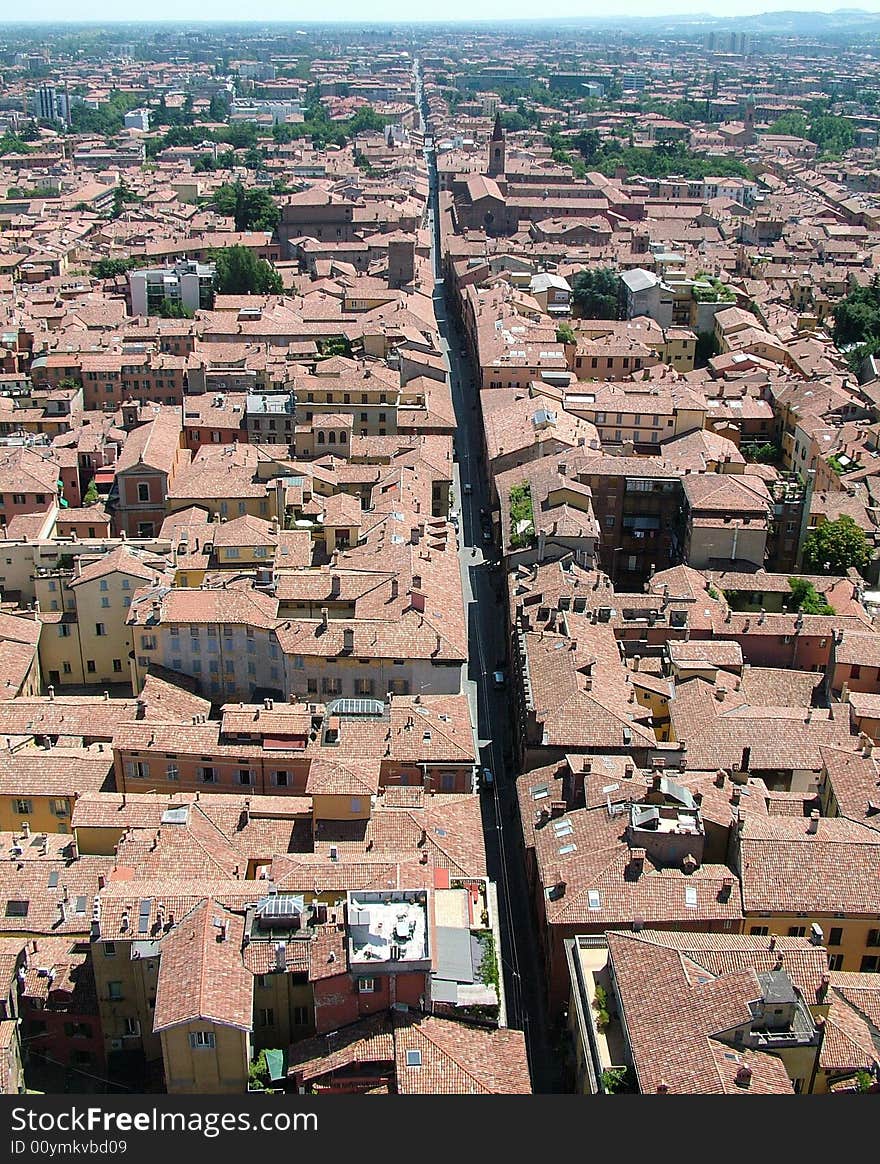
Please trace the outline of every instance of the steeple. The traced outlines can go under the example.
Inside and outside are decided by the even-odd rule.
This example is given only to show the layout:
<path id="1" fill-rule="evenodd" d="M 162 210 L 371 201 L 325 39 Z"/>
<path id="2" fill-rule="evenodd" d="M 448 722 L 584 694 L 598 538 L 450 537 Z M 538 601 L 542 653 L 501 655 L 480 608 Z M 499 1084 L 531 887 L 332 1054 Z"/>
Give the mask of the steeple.
<path id="1" fill-rule="evenodd" d="M 506 163 L 506 141 L 501 122 L 500 113 L 496 112 L 494 126 L 488 149 L 488 176 L 495 178 L 505 173 Z"/>

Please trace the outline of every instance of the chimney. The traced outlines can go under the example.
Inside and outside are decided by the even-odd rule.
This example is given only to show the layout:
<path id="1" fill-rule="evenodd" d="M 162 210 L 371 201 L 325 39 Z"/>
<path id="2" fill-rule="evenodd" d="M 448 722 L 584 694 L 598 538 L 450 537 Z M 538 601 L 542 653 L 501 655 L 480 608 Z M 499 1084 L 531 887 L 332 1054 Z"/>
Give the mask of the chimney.
<path id="1" fill-rule="evenodd" d="M 399 585 L 397 577 L 391 578 L 391 598 L 394 599 L 398 598 Z"/>
<path id="2" fill-rule="evenodd" d="M 735 1080 L 737 1086 L 749 1088 L 752 1078 L 752 1068 L 742 1063 L 737 1070 Z"/>
<path id="3" fill-rule="evenodd" d="M 722 879 L 720 896 L 722 900 L 726 901 L 730 899 L 734 884 L 734 878 L 730 876 L 727 876 Z"/>
<path id="4" fill-rule="evenodd" d="M 761 625 L 765 622 L 766 612 L 765 608 L 761 607 L 758 620 L 758 624 Z"/>
<path id="5" fill-rule="evenodd" d="M 321 611 L 321 616 L 323 628 L 326 630 L 328 626 L 329 615 L 328 608 L 322 606 Z"/>
<path id="6" fill-rule="evenodd" d="M 644 870 L 644 863 L 646 856 L 646 850 L 642 847 L 634 847 L 630 853 L 630 867 L 634 876 L 638 878 Z"/>
<path id="7" fill-rule="evenodd" d="M 669 1087 L 667 1083 L 661 1081 L 661 1082 L 657 1084 L 656 1093 L 664 1095 L 669 1093 Z"/>
<path id="8" fill-rule="evenodd" d="M 22 823 L 21 830 L 22 828 L 22 836 L 25 840 L 30 837 L 31 833 L 29 822 L 25 820 Z"/>
<path id="9" fill-rule="evenodd" d="M 634 764 L 630 763 L 626 763 L 624 766 L 624 778 L 630 779 L 633 777 L 635 769 Z"/>
<path id="10" fill-rule="evenodd" d="M 740 770 L 746 772 L 750 771 L 751 746 L 743 747 Z"/>
<path id="11" fill-rule="evenodd" d="M 50 701 L 54 701 L 55 697 L 55 689 L 53 685 L 49 685 L 48 689 L 48 696 Z"/>
<path id="12" fill-rule="evenodd" d="M 690 874 L 694 872 L 698 866 L 698 863 L 693 854 L 689 853 L 684 856 L 682 863 L 683 870 L 686 874 Z"/>
<path id="13" fill-rule="evenodd" d="M 567 807 L 565 800 L 551 800 L 551 818 L 557 818 L 564 815 Z"/>
<path id="14" fill-rule="evenodd" d="M 641 659 L 641 655 L 634 655 L 632 658 L 632 668 L 633 672 L 638 672 L 640 667 Z"/>
<path id="15" fill-rule="evenodd" d="M 715 785 L 720 788 L 724 787 L 726 776 L 724 770 L 720 769 L 716 771 L 715 780 Z"/>
<path id="16" fill-rule="evenodd" d="M 769 950 L 772 951 L 776 949 L 777 942 L 777 938 L 775 934 L 770 935 Z"/>
<path id="17" fill-rule="evenodd" d="M 810 814 L 808 829 L 808 832 L 815 835 L 818 831 L 820 815 L 819 810 L 813 809 Z"/>
<path id="18" fill-rule="evenodd" d="M 275 967 L 277 972 L 286 972 L 286 945 L 284 941 L 280 941 L 275 944 Z"/>

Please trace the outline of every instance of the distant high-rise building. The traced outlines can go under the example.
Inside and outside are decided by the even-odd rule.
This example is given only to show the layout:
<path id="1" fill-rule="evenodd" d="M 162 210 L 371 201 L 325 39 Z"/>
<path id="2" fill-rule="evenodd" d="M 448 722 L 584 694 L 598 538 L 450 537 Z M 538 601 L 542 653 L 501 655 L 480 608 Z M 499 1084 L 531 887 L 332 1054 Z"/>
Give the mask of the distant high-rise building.
<path id="1" fill-rule="evenodd" d="M 39 88 L 37 95 L 37 107 L 38 115 L 41 120 L 55 121 L 58 117 L 58 95 L 54 86 L 48 85 L 44 85 Z"/>

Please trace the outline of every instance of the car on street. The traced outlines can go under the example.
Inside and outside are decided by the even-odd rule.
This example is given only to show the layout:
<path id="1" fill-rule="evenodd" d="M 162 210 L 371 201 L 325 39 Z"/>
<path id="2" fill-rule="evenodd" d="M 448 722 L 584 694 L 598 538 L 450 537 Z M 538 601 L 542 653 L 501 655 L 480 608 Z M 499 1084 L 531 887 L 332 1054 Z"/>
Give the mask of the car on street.
<path id="1" fill-rule="evenodd" d="M 482 769 L 481 783 L 483 788 L 490 788 L 494 783 L 494 777 L 492 771 L 487 766 Z"/>
<path id="2" fill-rule="evenodd" d="M 464 494 L 469 495 L 472 493 L 472 486 L 470 482 L 466 482 L 463 487 Z"/>
<path id="3" fill-rule="evenodd" d="M 493 681 L 496 688 L 503 688 L 506 683 L 506 677 L 503 670 L 496 670 L 493 674 Z"/>

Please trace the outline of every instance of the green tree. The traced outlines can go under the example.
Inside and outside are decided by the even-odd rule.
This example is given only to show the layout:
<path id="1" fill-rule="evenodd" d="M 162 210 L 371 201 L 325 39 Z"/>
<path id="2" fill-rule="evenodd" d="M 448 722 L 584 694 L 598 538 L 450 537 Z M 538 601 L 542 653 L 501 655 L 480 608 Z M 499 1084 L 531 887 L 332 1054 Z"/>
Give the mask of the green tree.
<path id="1" fill-rule="evenodd" d="M 179 301 L 163 298 L 159 303 L 153 312 L 154 315 L 165 318 L 174 319 L 188 319 L 193 317 L 194 313 L 191 309 L 184 307 Z"/>
<path id="2" fill-rule="evenodd" d="M 214 122 L 225 122 L 229 115 L 229 102 L 225 95 L 215 94 L 210 100 L 209 119 Z"/>
<path id="3" fill-rule="evenodd" d="M 0 156 L 13 153 L 18 154 L 25 154 L 31 152 L 30 148 L 21 136 L 18 136 L 7 130 L 0 139 Z"/>
<path id="4" fill-rule="evenodd" d="M 787 604 L 789 610 L 799 610 L 806 614 L 814 614 L 831 615 L 835 613 L 834 609 L 816 590 L 812 582 L 806 579 L 792 576 L 789 580 L 792 595 Z"/>
<path id="5" fill-rule="evenodd" d="M 579 272 L 575 277 L 572 285 L 573 301 L 581 317 L 588 319 L 606 319 L 615 320 L 620 317 L 620 277 L 612 268 L 597 268 Z"/>
<path id="6" fill-rule="evenodd" d="M 802 112 L 794 111 L 788 111 L 775 120 L 770 127 L 770 133 L 778 135 L 788 135 L 802 138 L 806 137 L 808 129 L 807 117 Z"/>
<path id="7" fill-rule="evenodd" d="M 118 219 L 122 214 L 127 203 L 135 203 L 141 200 L 122 179 L 114 190 L 112 204 L 109 213 L 110 220 Z"/>
<path id="8" fill-rule="evenodd" d="M 841 575 L 851 568 L 863 573 L 871 558 L 871 550 L 864 533 L 850 516 L 844 515 L 834 521 L 825 521 L 810 532 L 804 542 L 803 555 L 804 568 L 813 573 Z"/>
<path id="9" fill-rule="evenodd" d="M 100 501 L 100 496 L 97 489 L 95 479 L 93 476 L 83 496 L 83 505 L 88 506 L 96 504 Z"/>
<path id="10" fill-rule="evenodd" d="M 319 351 L 319 357 L 322 359 L 328 359 L 337 356 L 351 357 L 351 346 L 349 341 L 344 335 L 339 335 L 317 340 L 317 344 Z"/>
<path id="11" fill-rule="evenodd" d="M 854 130 L 848 118 L 822 113 L 812 119 L 807 135 L 810 140 L 816 143 L 822 153 L 835 154 L 842 154 L 853 147 L 855 139 Z"/>
<path id="12" fill-rule="evenodd" d="M 218 188 L 211 202 L 218 213 L 233 217 L 236 231 L 262 230 L 274 231 L 280 220 L 280 210 L 269 194 L 265 190 L 246 187 L 239 181 L 232 183 L 225 183 Z"/>
<path id="13" fill-rule="evenodd" d="M 557 326 L 556 333 L 556 338 L 557 342 L 567 344 L 577 342 L 576 335 L 570 324 L 563 322 Z"/>
<path id="14" fill-rule="evenodd" d="M 211 257 L 216 266 L 215 281 L 215 288 L 218 293 L 238 295 L 249 294 L 282 294 L 283 286 L 281 278 L 269 262 L 256 256 L 250 249 L 240 246 L 231 246 L 212 252 Z"/>
<path id="15" fill-rule="evenodd" d="M 841 347 L 857 344 L 869 344 L 880 337 L 880 278 L 876 274 L 868 286 L 854 288 L 847 297 L 836 305 L 833 312 L 834 323 L 832 332 L 835 343 Z"/>

